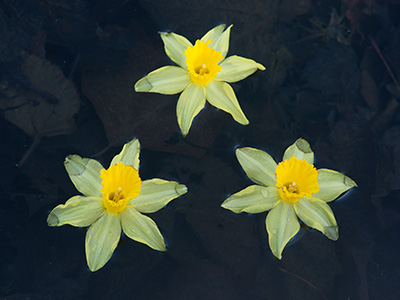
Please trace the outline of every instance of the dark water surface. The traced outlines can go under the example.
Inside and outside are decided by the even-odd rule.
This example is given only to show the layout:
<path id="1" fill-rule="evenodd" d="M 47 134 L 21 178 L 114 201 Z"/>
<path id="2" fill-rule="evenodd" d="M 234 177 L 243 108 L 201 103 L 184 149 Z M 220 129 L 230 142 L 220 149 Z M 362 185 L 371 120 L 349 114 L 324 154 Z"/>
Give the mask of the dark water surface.
<path id="1" fill-rule="evenodd" d="M 400 3 L 394 0 L 313 1 L 309 0 L 191 1 L 75 1 L 21 1 L 1 0 L 0 8 L 0 299 L 52 299 L 333 299 L 400 299 L 400 104 Z M 138 137 L 142 145 L 140 174 L 142 179 L 159 178 L 178 181 L 188 186 L 189 192 L 152 215 L 167 241 L 168 252 L 160 253 L 123 236 L 110 261 L 99 271 L 92 273 L 87 268 L 84 250 L 85 229 L 66 226 L 50 229 L 45 221 L 50 210 L 78 193 L 68 177 L 63 165 L 64 157 L 72 153 L 95 158 L 107 166 L 125 142 Z M 307 139 L 316 155 L 316 168 L 328 168 L 342 172 L 357 182 L 359 186 L 330 204 L 339 225 L 339 241 L 333 242 L 318 232 L 304 227 L 285 249 L 281 261 L 276 260 L 269 249 L 264 214 L 235 214 L 219 207 L 226 197 L 252 184 L 241 168 L 234 154 L 235 146 L 247 146 L 265 150 L 280 162 L 285 149 L 300 137 Z M 239 55 L 261 62 L 268 69 L 232 85 L 242 108 L 251 124 L 243 127 L 225 113 L 207 105 L 196 118 L 185 141 L 180 135 L 175 113 L 178 95 L 168 96 L 133 92 L 134 83 L 149 72 L 161 66 L 173 64 L 164 53 L 163 44 L 157 32 L 169 30 L 185 36 L 192 42 L 220 23 L 233 24 L 228 55 Z"/>

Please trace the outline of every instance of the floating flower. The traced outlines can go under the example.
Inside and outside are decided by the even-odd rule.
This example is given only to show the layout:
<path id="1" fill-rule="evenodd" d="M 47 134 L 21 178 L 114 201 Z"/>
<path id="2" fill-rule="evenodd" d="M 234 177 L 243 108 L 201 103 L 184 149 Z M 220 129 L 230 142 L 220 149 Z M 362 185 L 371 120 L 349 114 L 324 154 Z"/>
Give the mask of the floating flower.
<path id="1" fill-rule="evenodd" d="M 338 229 L 334 214 L 327 203 L 334 200 L 343 193 L 353 187 L 357 186 L 355 182 L 348 177 L 338 172 L 326 169 L 316 169 L 313 164 L 314 155 L 307 141 L 303 139 L 299 139 L 285 151 L 283 161 L 277 164 L 271 156 L 263 151 L 249 147 L 236 149 L 236 155 L 241 165 L 248 176 L 257 185 L 252 185 L 228 197 L 221 206 L 234 212 L 260 213 L 270 210 L 266 218 L 266 226 L 269 238 L 269 244 L 272 252 L 278 259 L 282 259 L 282 252 L 287 243 L 300 230 L 299 218 L 308 226 L 321 231 L 324 235 L 333 240 L 338 240 Z"/>
<path id="2" fill-rule="evenodd" d="M 135 85 L 135 92 L 152 92 L 164 94 L 174 94 L 182 92 L 178 101 L 176 111 L 178 123 L 183 136 L 187 135 L 194 118 L 201 110 L 205 106 L 206 100 L 212 105 L 230 114 L 239 123 L 245 125 L 249 123 L 240 107 L 232 87 L 228 83 L 237 82 L 249 76 L 259 69 L 265 70 L 264 66 L 252 60 L 238 56 L 231 56 L 225 59 L 229 46 L 229 38 L 232 25 L 225 30 L 225 23 L 212 29 L 193 45 L 183 36 L 169 32 L 160 32 L 161 37 L 164 43 L 166 54 L 179 66 L 167 66 L 157 69 L 138 81 Z"/>
<path id="3" fill-rule="evenodd" d="M 122 152 L 114 157 L 108 169 L 104 169 L 98 161 L 74 155 L 68 156 L 64 163 L 66 169 L 77 190 L 84 195 L 74 196 L 65 203 L 57 206 L 50 213 L 47 220 L 49 226 L 60 226 L 67 224 L 78 227 L 85 227 L 90 226 L 86 234 L 85 248 L 87 262 L 90 270 L 94 272 L 101 268 L 107 263 L 118 244 L 122 231 L 130 238 L 138 242 L 145 244 L 158 251 L 166 251 L 165 242 L 156 224 L 153 220 L 141 213 L 152 213 L 159 210 L 172 200 L 187 192 L 186 186 L 173 181 L 167 181 L 158 178 L 142 181 L 138 174 L 140 145 L 136 138 L 123 146 Z"/>

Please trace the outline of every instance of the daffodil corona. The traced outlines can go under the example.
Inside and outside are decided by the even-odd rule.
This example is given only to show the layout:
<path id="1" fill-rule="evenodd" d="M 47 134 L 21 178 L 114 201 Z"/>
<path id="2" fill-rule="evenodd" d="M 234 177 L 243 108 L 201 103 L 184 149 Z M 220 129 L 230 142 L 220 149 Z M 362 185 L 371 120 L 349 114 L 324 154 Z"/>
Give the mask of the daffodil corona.
<path id="1" fill-rule="evenodd" d="M 81 157 L 77 155 L 68 156 L 65 161 L 65 167 L 74 185 L 84 196 L 74 196 L 65 203 L 57 206 L 50 213 L 47 220 L 49 226 L 61 226 L 65 224 L 80 227 L 90 226 L 86 234 L 85 248 L 87 262 L 90 270 L 94 272 L 103 267 L 110 258 L 118 243 L 122 231 L 130 238 L 159 251 L 166 251 L 165 242 L 156 224 L 153 220 L 141 213 L 152 213 L 158 211 L 171 201 L 187 192 L 186 186 L 173 181 L 167 181 L 158 178 L 142 181 L 138 174 L 140 145 L 138 139 L 125 144 L 121 153 L 114 157 L 108 169 L 103 168 L 101 164 L 95 160 Z"/>
<path id="2" fill-rule="evenodd" d="M 213 79 L 218 75 L 222 68 L 218 63 L 223 59 L 221 52 L 219 52 L 209 47 L 210 41 L 205 42 L 203 41 L 197 40 L 194 46 L 190 46 L 186 49 L 184 53 L 186 57 L 186 64 L 192 81 L 197 84 L 205 86 Z"/>
<path id="3" fill-rule="evenodd" d="M 194 118 L 206 104 L 206 100 L 212 105 L 230 114 L 239 123 L 245 125 L 249 123 L 240 106 L 233 90 L 229 84 L 244 79 L 258 70 L 265 70 L 264 66 L 250 59 L 234 55 L 226 58 L 229 46 L 229 38 L 232 25 L 225 30 L 225 25 L 221 24 L 210 30 L 201 39 L 196 41 L 194 45 L 183 36 L 169 32 L 160 32 L 161 37 L 164 43 L 166 54 L 179 66 L 166 66 L 153 71 L 135 83 L 135 92 L 152 92 L 164 94 L 174 94 L 182 92 L 179 98 L 176 110 L 177 118 L 183 137 L 187 135 Z"/>
<path id="4" fill-rule="evenodd" d="M 130 200 L 136 198 L 140 193 L 142 182 L 136 169 L 132 166 L 125 166 L 121 161 L 120 163 L 110 166 L 107 170 L 102 168 L 100 175 L 102 182 L 103 203 L 105 208 L 111 213 L 119 213 L 125 209 L 129 201 Z"/>
<path id="5" fill-rule="evenodd" d="M 319 191 L 318 179 L 318 172 L 314 166 L 305 161 L 292 156 L 289 160 L 282 161 L 277 166 L 275 172 L 277 181 L 276 186 L 279 190 L 280 198 L 284 201 L 294 203 L 303 197 L 311 197 L 311 195 Z"/>
<path id="6" fill-rule="evenodd" d="M 287 243 L 300 230 L 299 218 L 308 226 L 321 231 L 324 235 L 333 240 L 338 240 L 338 229 L 334 215 L 327 202 L 332 201 L 351 188 L 357 186 L 355 182 L 348 177 L 338 172 L 326 169 L 316 169 L 313 165 L 314 155 L 307 141 L 299 139 L 286 150 L 282 161 L 278 165 L 270 155 L 260 150 L 248 147 L 236 149 L 236 154 L 239 162 L 248 176 L 257 185 L 252 185 L 232 195 L 223 202 L 222 207 L 237 213 L 245 212 L 250 213 L 257 213 L 269 211 L 266 220 L 266 226 L 268 233 L 270 247 L 274 255 L 281 260 L 283 250 Z"/>

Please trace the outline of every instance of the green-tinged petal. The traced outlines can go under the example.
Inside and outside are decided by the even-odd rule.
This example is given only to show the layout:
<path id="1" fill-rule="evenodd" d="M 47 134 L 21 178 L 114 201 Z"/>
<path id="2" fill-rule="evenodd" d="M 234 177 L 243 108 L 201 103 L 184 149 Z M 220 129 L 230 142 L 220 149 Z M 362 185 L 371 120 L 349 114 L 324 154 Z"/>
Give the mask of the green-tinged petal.
<path id="1" fill-rule="evenodd" d="M 253 60 L 245 58 L 238 56 L 230 56 L 223 61 L 220 65 L 223 69 L 217 74 L 216 80 L 219 80 L 229 82 L 236 82 L 244 79 L 255 72 L 259 69 L 261 70 L 265 70 L 264 66 L 258 63 Z"/>
<path id="2" fill-rule="evenodd" d="M 310 198 L 301 198 L 294 204 L 294 208 L 299 218 L 308 226 L 321 231 L 324 235 L 333 240 L 338 240 L 338 227 L 333 213 L 331 209 L 328 204 L 321 200 L 313 197 Z"/>
<path id="3" fill-rule="evenodd" d="M 171 32 L 160 32 L 160 35 L 164 43 L 164 48 L 166 53 L 171 60 L 180 66 L 185 69 L 187 68 L 186 63 L 186 57 L 184 52 L 189 46 L 193 46 L 189 40 L 182 36 Z"/>
<path id="4" fill-rule="evenodd" d="M 206 102 L 206 97 L 205 90 L 204 86 L 199 85 L 192 83 L 183 91 L 179 98 L 176 109 L 177 119 L 180 128 L 183 136 L 186 136 L 188 133 L 194 118 L 204 107 Z"/>
<path id="5" fill-rule="evenodd" d="M 107 263 L 118 244 L 121 234 L 121 226 L 120 221 L 118 215 L 112 214 L 107 212 L 92 225 L 89 228 L 86 234 L 85 247 L 86 253 L 86 257 L 89 268 L 92 272 L 99 270 L 101 268 Z"/>
<path id="6" fill-rule="evenodd" d="M 228 209 L 236 213 L 246 212 L 249 213 L 259 213 L 267 211 L 276 206 L 280 201 L 279 193 L 277 187 L 265 187 L 257 185 L 253 185 L 246 188 L 239 192 L 234 194 L 229 197 L 223 202 L 221 206 L 226 209 Z"/>
<path id="7" fill-rule="evenodd" d="M 142 214 L 135 209 L 132 205 L 128 204 L 126 208 L 121 214 L 121 220 L 123 232 L 130 238 L 138 242 L 145 244 L 154 249 L 160 251 L 166 251 L 166 247 L 162 236 L 155 222 L 150 218 Z"/>
<path id="8" fill-rule="evenodd" d="M 209 47 L 216 49 L 213 47 L 219 39 L 224 30 L 226 26 L 225 24 L 221 24 L 217 26 L 208 31 L 200 40 L 204 42 L 211 41 Z"/>
<path id="9" fill-rule="evenodd" d="M 339 172 L 327 169 L 318 169 L 318 177 L 319 191 L 312 196 L 319 199 L 320 199 L 326 202 L 329 202 L 334 200 L 343 193 L 353 187 L 357 187 L 357 184 L 353 180 Z"/>
<path id="10" fill-rule="evenodd" d="M 146 76 L 141 79 L 136 83 L 134 87 L 136 92 L 151 92 L 170 95 L 179 93 L 185 89 L 191 81 L 189 72 L 182 68 L 174 66 L 165 66 L 153 71 Z"/>
<path id="11" fill-rule="evenodd" d="M 282 201 L 268 213 L 266 220 L 266 225 L 268 233 L 269 239 L 269 243 L 271 250 L 275 257 L 281 260 L 283 250 L 286 245 L 290 240 L 300 229 L 300 225 L 292 204 L 284 201 Z"/>
<path id="12" fill-rule="evenodd" d="M 102 187 L 101 183 L 100 172 L 104 167 L 97 161 L 93 159 L 83 158 L 78 155 L 70 155 L 65 158 L 64 165 L 68 173 L 71 180 L 79 192 L 86 196 L 101 197 L 102 195 L 101 191 Z"/>
<path id="13" fill-rule="evenodd" d="M 215 42 L 211 41 L 210 46 L 212 48 L 216 50 L 217 51 L 221 52 L 223 58 L 225 58 L 229 49 L 229 42 L 231 29 L 233 25 L 230 25 L 219 37 Z"/>
<path id="14" fill-rule="evenodd" d="M 187 187 L 174 181 L 169 181 L 161 179 L 156 178 L 154 179 L 146 180 L 142 183 L 140 195 L 136 198 L 131 200 L 130 202 L 139 212 L 144 213 L 152 213 L 158 211 L 174 199 L 186 193 L 187 191 Z"/>
<path id="15" fill-rule="evenodd" d="M 261 185 L 266 186 L 276 186 L 276 181 L 275 172 L 277 165 L 273 158 L 268 154 L 264 151 L 253 148 L 247 147 L 242 148 L 236 148 L 236 155 L 240 164 L 249 178 L 254 182 Z"/>
<path id="16" fill-rule="evenodd" d="M 287 148 L 284 154 L 283 159 L 284 160 L 288 160 L 293 156 L 299 159 L 305 160 L 306 161 L 310 164 L 314 164 L 314 154 L 309 144 L 305 139 L 299 138 L 296 142 Z"/>
<path id="17" fill-rule="evenodd" d="M 214 106 L 232 115 L 233 118 L 239 123 L 243 125 L 250 124 L 239 105 L 238 101 L 232 88 L 228 83 L 212 80 L 206 87 L 206 97 L 209 103 Z"/>
<path id="18" fill-rule="evenodd" d="M 122 162 L 125 166 L 130 165 L 134 167 L 138 172 L 139 168 L 139 165 L 140 143 L 138 139 L 133 139 L 133 140 L 129 142 L 124 145 L 122 151 L 112 159 L 110 166 L 118 164 L 120 162 Z"/>
<path id="19" fill-rule="evenodd" d="M 52 210 L 47 218 L 47 222 L 49 226 L 61 226 L 67 224 L 78 227 L 84 227 L 88 226 L 92 224 L 101 217 L 105 210 L 103 205 L 102 198 L 98 197 L 93 197 L 75 196 L 71 198 L 64 204 L 59 205 Z"/>

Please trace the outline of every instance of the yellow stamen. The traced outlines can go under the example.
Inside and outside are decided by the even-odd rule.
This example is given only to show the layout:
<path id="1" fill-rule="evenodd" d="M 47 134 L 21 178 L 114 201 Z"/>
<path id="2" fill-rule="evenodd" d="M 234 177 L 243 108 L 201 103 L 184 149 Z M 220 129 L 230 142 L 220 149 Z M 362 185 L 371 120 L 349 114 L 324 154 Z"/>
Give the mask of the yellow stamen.
<path id="1" fill-rule="evenodd" d="M 286 160 L 278 164 L 276 171 L 277 186 L 282 200 L 287 202 L 294 203 L 303 197 L 310 197 L 319 190 L 318 179 L 318 172 L 314 166 L 306 161 L 292 157 L 288 160 Z"/>
<path id="2" fill-rule="evenodd" d="M 207 85 L 213 78 L 215 78 L 222 68 L 217 63 L 223 59 L 222 54 L 214 49 L 209 47 L 210 41 L 204 42 L 200 40 L 197 40 L 194 46 L 190 46 L 186 49 L 184 53 L 186 57 L 186 62 L 187 68 L 191 76 L 192 81 L 197 84 L 203 85 Z"/>
<path id="3" fill-rule="evenodd" d="M 287 186 L 288 191 L 292 193 L 296 193 L 298 192 L 298 188 L 296 182 L 291 182 L 293 183 L 289 183 L 288 188 Z"/>
<path id="4" fill-rule="evenodd" d="M 126 166 L 120 161 L 118 164 L 110 166 L 107 170 L 102 169 L 100 175 L 102 182 L 103 203 L 105 208 L 112 213 L 119 213 L 125 209 L 129 201 L 135 198 L 140 194 L 142 181 L 139 176 L 138 171 L 131 166 L 130 165 Z"/>

